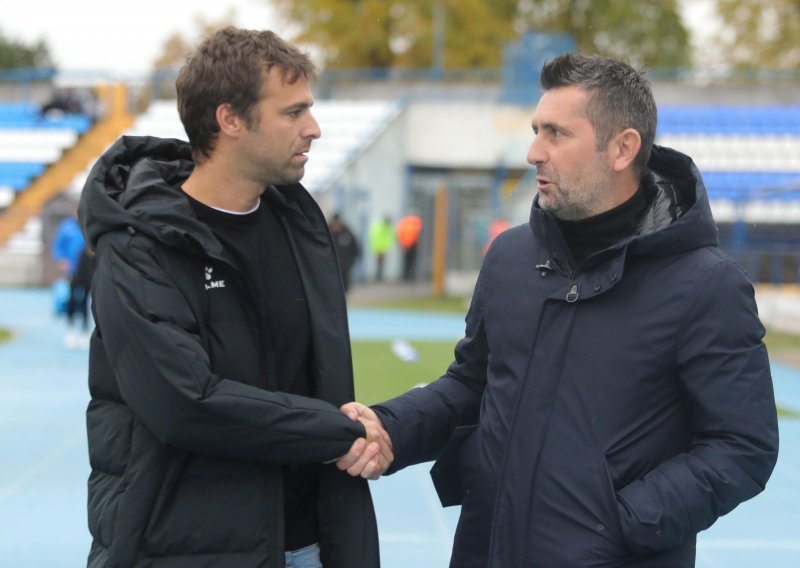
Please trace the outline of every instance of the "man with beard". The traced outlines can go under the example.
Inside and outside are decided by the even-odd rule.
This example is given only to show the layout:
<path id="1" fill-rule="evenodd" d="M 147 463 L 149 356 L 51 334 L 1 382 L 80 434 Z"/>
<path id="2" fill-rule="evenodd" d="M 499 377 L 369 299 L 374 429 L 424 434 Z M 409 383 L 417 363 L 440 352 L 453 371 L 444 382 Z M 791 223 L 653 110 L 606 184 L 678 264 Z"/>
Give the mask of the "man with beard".
<path id="1" fill-rule="evenodd" d="M 331 462 L 354 446 L 392 457 L 376 426 L 350 421 L 337 408 L 354 395 L 345 301 L 331 237 L 319 206 L 300 184 L 312 142 L 322 134 L 311 112 L 314 69 L 307 56 L 271 32 L 226 28 L 208 38 L 182 69 L 176 83 L 179 113 L 190 141 L 123 136 L 95 164 L 82 195 L 80 217 L 87 239 L 98 255 L 93 308 L 97 325 L 90 347 L 90 402 L 87 417 L 90 462 L 88 519 L 93 539 L 88 566 L 187 566 L 307 568 L 379 565 L 376 523 L 366 480 L 348 477 Z"/>
<path id="2" fill-rule="evenodd" d="M 528 223 L 500 233 L 486 254 L 453 363 L 439 380 L 369 409 L 354 402 L 342 408 L 352 417 L 384 425 L 390 436 L 396 458 L 389 471 L 437 458 L 432 475 L 443 505 L 462 505 L 450 567 L 694 567 L 696 535 L 739 504 L 762 491 L 776 463 L 778 448 L 777 418 L 768 359 L 751 283 L 743 271 L 719 249 L 716 230 L 701 176 L 689 156 L 654 145 L 657 115 L 651 88 L 640 72 L 623 63 L 603 57 L 565 54 L 545 64 L 541 74 L 543 93 L 531 120 L 534 137 L 527 159 L 536 169 L 538 190 Z M 351 474 L 374 478 L 386 468 L 370 455 L 352 451 L 337 463 Z"/>

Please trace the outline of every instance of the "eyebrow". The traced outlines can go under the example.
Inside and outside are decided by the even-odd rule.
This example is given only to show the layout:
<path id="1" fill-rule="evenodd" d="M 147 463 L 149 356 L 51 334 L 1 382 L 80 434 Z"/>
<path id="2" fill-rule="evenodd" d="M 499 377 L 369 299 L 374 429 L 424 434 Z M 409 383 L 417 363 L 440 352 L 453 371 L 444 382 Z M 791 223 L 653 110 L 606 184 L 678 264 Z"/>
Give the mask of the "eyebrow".
<path id="1" fill-rule="evenodd" d="M 294 103 L 284 108 L 284 112 L 290 112 L 302 110 L 310 108 L 314 105 L 313 101 L 304 101 L 302 102 Z"/>
<path id="2" fill-rule="evenodd" d="M 568 128 L 563 125 L 553 122 L 543 122 L 539 124 L 532 120 L 531 126 L 534 131 L 541 129 L 550 129 L 555 131 L 559 131 L 567 134 L 571 134 L 572 130 Z"/>

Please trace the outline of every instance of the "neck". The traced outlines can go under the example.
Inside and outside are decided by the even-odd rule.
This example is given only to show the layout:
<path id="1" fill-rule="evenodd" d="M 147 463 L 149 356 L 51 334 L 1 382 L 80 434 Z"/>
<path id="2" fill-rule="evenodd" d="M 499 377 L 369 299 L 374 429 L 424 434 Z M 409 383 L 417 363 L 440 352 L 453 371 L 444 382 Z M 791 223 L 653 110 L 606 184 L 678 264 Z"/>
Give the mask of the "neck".
<path id="1" fill-rule="evenodd" d="M 199 202 L 210 207 L 235 212 L 247 212 L 252 210 L 256 207 L 265 188 L 252 181 L 243 178 L 228 168 L 224 167 L 224 162 L 220 160 L 214 161 L 213 157 L 200 164 L 198 164 L 182 186 L 183 191 Z"/>
<path id="2" fill-rule="evenodd" d="M 638 188 L 627 200 L 612 209 L 595 216 L 577 221 L 557 221 L 564 239 L 576 263 L 580 263 L 589 256 L 612 245 L 621 240 L 637 233 L 640 221 L 648 207 L 649 203 L 643 189 Z"/>
<path id="3" fill-rule="evenodd" d="M 617 176 L 613 181 L 613 185 L 616 189 L 613 201 L 605 208 L 605 212 L 611 210 L 629 201 L 637 192 L 640 186 L 640 180 L 634 175 L 632 171 L 628 170 L 624 175 Z"/>

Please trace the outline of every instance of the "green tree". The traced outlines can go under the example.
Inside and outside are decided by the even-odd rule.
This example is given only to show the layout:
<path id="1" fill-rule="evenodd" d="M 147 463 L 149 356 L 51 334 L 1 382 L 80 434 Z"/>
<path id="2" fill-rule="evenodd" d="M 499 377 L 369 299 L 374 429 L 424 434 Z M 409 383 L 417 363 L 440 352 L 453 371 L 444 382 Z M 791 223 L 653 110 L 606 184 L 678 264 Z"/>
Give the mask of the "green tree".
<path id="1" fill-rule="evenodd" d="M 53 67 L 53 63 L 49 53 L 49 49 L 44 41 L 40 40 L 30 45 L 8 38 L 0 30 L 0 69 L 35 68 L 48 68 Z"/>
<path id="2" fill-rule="evenodd" d="M 725 63 L 741 68 L 760 67 L 779 69 L 800 69 L 800 0 L 717 0 L 716 9 L 721 21 L 721 28 L 715 39 L 725 57 Z"/>
<path id="3" fill-rule="evenodd" d="M 178 32 L 173 33 L 162 43 L 160 52 L 152 63 L 153 75 L 147 86 L 140 93 L 134 104 L 137 111 L 143 112 L 150 104 L 153 98 L 168 99 L 176 97 L 175 84 L 176 72 L 186 61 L 188 56 L 192 53 L 203 39 L 211 35 L 216 31 L 234 23 L 236 18 L 236 10 L 231 8 L 218 20 L 208 20 L 199 15 L 195 16 L 193 21 L 196 33 L 190 40 Z"/>
<path id="4" fill-rule="evenodd" d="M 446 68 L 500 66 L 503 45 L 518 38 L 521 32 L 532 29 L 569 33 L 575 36 L 579 50 L 625 58 L 633 63 L 655 66 L 685 66 L 689 64 L 688 34 L 677 11 L 677 0 L 336 0 L 272 0 L 279 14 L 300 30 L 293 40 L 319 47 L 324 67 L 427 67 L 434 63 L 434 37 L 443 37 L 441 61 Z M 436 5 L 440 6 L 441 20 L 435 19 Z"/>
<path id="5" fill-rule="evenodd" d="M 313 45 L 320 49 L 324 65 L 328 67 L 427 67 L 434 63 L 433 46 L 435 1 L 427 0 L 275 0 L 274 4 L 280 14 L 301 29 L 294 40 Z M 442 16 L 438 30 L 444 39 L 443 48 L 443 62 L 446 67 L 497 66 L 500 60 L 499 46 L 517 36 L 514 27 L 515 3 L 508 0 L 438 0 Z"/>
<path id="6" fill-rule="evenodd" d="M 522 21 L 531 28 L 564 32 L 571 34 L 575 37 L 578 50 L 583 53 L 597 53 L 629 61 L 632 65 L 654 67 L 688 67 L 691 63 L 689 35 L 679 13 L 677 0 L 522 0 L 520 4 Z"/>
<path id="7" fill-rule="evenodd" d="M 163 42 L 160 53 L 154 61 L 152 66 L 156 69 L 172 69 L 182 66 L 188 56 L 196 47 L 202 39 L 227 26 L 235 24 L 236 10 L 231 7 L 219 20 L 208 20 L 201 16 L 196 15 L 193 22 L 197 32 L 194 40 L 188 40 L 181 34 L 177 32 L 173 33 Z"/>

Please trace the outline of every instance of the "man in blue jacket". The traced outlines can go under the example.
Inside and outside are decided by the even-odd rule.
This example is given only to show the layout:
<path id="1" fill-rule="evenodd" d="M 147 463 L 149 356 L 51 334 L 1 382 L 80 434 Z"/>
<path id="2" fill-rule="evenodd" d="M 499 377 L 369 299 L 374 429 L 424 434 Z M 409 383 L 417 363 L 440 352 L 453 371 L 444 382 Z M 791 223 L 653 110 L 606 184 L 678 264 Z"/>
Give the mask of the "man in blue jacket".
<path id="1" fill-rule="evenodd" d="M 462 504 L 451 560 L 452 567 L 693 567 L 696 535 L 739 504 L 762 491 L 776 462 L 778 447 L 777 418 L 768 360 L 751 284 L 743 271 L 720 251 L 703 181 L 689 156 L 654 145 L 657 109 L 647 80 L 630 66 L 607 58 L 565 54 L 545 64 L 540 78 L 544 92 L 531 120 L 535 136 L 527 160 L 536 167 L 538 190 L 528 224 L 504 231 L 489 249 L 475 288 L 463 338 L 456 347 L 454 361 L 439 380 L 370 409 L 352 402 L 342 409 L 352 417 L 382 423 L 391 437 L 395 459 L 390 471 L 437 458 L 432 474 L 443 505 Z M 337 464 L 352 474 L 375 479 L 385 468 L 368 453 L 351 452 Z"/>

